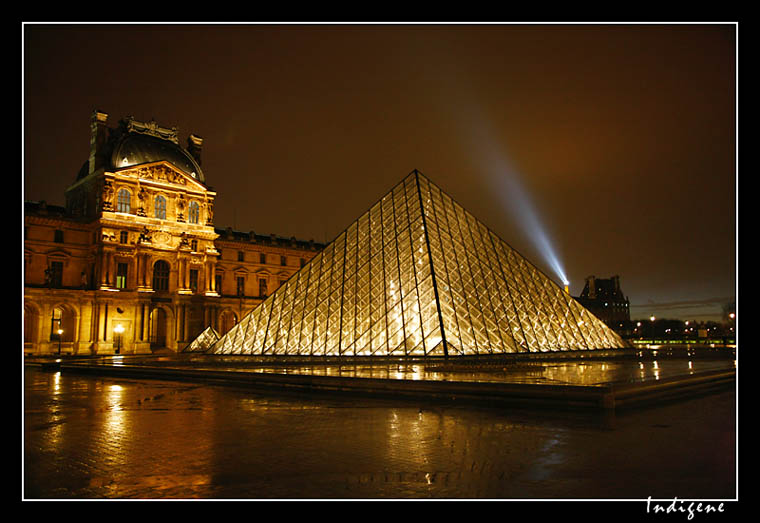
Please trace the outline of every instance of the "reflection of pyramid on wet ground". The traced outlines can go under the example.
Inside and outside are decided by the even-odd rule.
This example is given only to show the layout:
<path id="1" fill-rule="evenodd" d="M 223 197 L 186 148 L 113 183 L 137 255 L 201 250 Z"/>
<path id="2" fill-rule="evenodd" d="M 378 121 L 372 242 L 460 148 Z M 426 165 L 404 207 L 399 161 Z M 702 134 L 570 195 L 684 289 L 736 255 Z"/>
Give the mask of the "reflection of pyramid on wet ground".
<path id="1" fill-rule="evenodd" d="M 219 340 L 220 336 L 210 325 L 184 349 L 183 352 L 205 352 Z"/>
<path id="2" fill-rule="evenodd" d="M 208 352 L 219 354 L 343 355 L 440 356 L 576 350 L 622 347 L 626 345 L 616 334 L 420 173 L 414 171 L 371 207 L 297 273 L 228 332 Z"/>

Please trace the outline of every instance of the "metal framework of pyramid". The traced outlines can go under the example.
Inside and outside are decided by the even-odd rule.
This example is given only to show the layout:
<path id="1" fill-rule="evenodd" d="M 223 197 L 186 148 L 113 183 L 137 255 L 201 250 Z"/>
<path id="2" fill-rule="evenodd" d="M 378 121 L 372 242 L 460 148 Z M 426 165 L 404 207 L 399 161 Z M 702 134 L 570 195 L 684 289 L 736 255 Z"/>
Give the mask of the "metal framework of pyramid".
<path id="1" fill-rule="evenodd" d="M 217 354 L 327 356 L 450 356 L 602 349 L 625 347 L 625 341 L 423 175 L 415 169 L 287 281 L 215 343 L 207 352 Z"/>

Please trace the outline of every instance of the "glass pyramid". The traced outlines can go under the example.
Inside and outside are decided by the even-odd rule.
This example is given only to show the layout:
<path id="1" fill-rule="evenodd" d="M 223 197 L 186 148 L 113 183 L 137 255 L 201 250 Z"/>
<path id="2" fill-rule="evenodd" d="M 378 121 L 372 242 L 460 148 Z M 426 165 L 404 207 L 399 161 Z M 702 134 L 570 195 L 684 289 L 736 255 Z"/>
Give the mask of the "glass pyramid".
<path id="1" fill-rule="evenodd" d="M 329 356 L 448 356 L 580 350 L 626 347 L 626 342 L 423 175 L 415 169 L 300 270 L 214 344 L 208 352 L 218 354 Z"/>
<path id="2" fill-rule="evenodd" d="M 210 325 L 197 337 L 183 349 L 183 352 L 205 352 L 219 340 L 220 336 Z"/>

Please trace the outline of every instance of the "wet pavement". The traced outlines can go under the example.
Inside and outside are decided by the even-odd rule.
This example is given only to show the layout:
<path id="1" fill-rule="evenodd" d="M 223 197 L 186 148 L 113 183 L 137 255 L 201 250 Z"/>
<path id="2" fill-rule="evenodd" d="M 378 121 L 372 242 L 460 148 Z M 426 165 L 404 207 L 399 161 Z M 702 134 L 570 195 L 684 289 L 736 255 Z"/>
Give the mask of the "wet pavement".
<path id="1" fill-rule="evenodd" d="M 540 362 L 498 366 L 489 366 L 421 363 L 417 364 L 393 363 L 384 365 L 336 364 L 331 365 L 261 366 L 237 366 L 233 361 L 227 366 L 227 370 L 267 373 L 325 376 L 337 376 L 349 378 L 366 378 L 421 381 L 460 381 L 464 382 L 540 384 L 586 386 L 655 381 L 667 378 L 686 376 L 708 371 L 736 369 L 735 359 L 724 358 L 711 360 L 665 359 L 632 362 L 628 361 Z M 216 367 L 200 365 L 194 368 L 211 370 Z"/>
<path id="2" fill-rule="evenodd" d="M 586 359 L 540 359 L 483 363 L 471 360 L 466 362 L 397 361 L 356 363 L 344 361 L 320 362 L 277 360 L 247 356 L 174 355 L 160 356 L 106 356 L 80 359 L 87 365 L 125 366 L 219 371 L 312 376 L 331 376 L 345 378 L 361 378 L 439 382 L 493 383 L 586 386 L 653 382 L 670 378 L 689 376 L 706 372 L 736 369 L 736 359 L 733 351 L 701 352 L 697 350 L 681 351 L 675 354 L 664 350 L 634 351 L 627 353 L 625 357 L 590 357 Z M 76 358 L 47 358 L 46 361 L 77 362 Z"/>
<path id="3" fill-rule="evenodd" d="M 522 409 L 473 407 L 412 400 L 404 401 L 259 393 L 236 387 L 114 377 L 79 376 L 27 367 L 24 373 L 24 499 L 629 499 L 736 499 L 736 395 L 733 389 L 610 416 L 592 413 L 533 412 Z M 543 365 L 540 375 L 506 373 L 515 378 L 567 381 L 570 374 L 587 383 L 612 380 L 651 379 L 670 373 L 670 362 L 647 362 L 601 368 L 601 361 L 571 372 L 562 362 Z"/>

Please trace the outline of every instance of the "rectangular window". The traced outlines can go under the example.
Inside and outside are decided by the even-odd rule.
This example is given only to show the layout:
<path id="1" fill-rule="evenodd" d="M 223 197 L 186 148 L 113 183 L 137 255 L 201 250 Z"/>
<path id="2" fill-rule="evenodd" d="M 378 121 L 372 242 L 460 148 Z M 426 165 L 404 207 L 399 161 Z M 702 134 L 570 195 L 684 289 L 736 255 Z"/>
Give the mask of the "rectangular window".
<path id="1" fill-rule="evenodd" d="M 61 230 L 55 230 L 54 233 L 54 242 L 57 243 L 62 243 L 64 242 L 63 237 L 63 231 Z"/>
<path id="2" fill-rule="evenodd" d="M 116 283 L 116 287 L 120 289 L 126 289 L 126 284 L 128 267 L 128 263 L 118 263 L 117 266 Z"/>
<path id="3" fill-rule="evenodd" d="M 199 224 L 199 204 L 193 200 L 189 205 L 189 222 L 193 224 Z"/>
<path id="4" fill-rule="evenodd" d="M 222 275 L 218 274 L 216 275 L 215 276 L 215 290 L 218 294 L 222 295 Z"/>
<path id="5" fill-rule="evenodd" d="M 266 254 L 262 253 L 260 253 L 260 263 L 262 264 L 266 264 Z"/>
<path id="6" fill-rule="evenodd" d="M 122 189 L 118 191 L 117 206 L 117 212 L 124 213 L 130 213 L 131 207 L 131 193 L 126 189 Z"/>
<path id="7" fill-rule="evenodd" d="M 120 231 L 120 243 L 123 244 L 127 244 L 128 242 L 128 232 L 126 231 Z"/>
<path id="8" fill-rule="evenodd" d="M 242 251 L 238 251 L 238 255 L 237 258 L 239 262 L 243 262 L 244 260 L 244 252 Z"/>
<path id="9" fill-rule="evenodd" d="M 197 252 L 198 250 L 198 241 L 196 240 L 191 240 L 191 249 L 193 252 Z"/>
<path id="10" fill-rule="evenodd" d="M 170 265 L 164 260 L 159 260 L 154 264 L 153 271 L 153 290 L 160 292 L 168 291 L 169 283 Z"/>
<path id="11" fill-rule="evenodd" d="M 159 219 L 166 220 L 166 200 L 162 195 L 157 195 L 154 200 L 154 216 Z"/>
<path id="12" fill-rule="evenodd" d="M 237 295 L 240 296 L 244 296 L 245 288 L 244 290 L 245 284 L 245 278 L 241 276 L 237 278 Z"/>
<path id="13" fill-rule="evenodd" d="M 58 288 L 62 287 L 63 262 L 59 261 L 52 261 L 50 265 L 50 283 L 51 287 Z"/>
<path id="14" fill-rule="evenodd" d="M 198 270 L 196 269 L 190 269 L 189 274 L 190 285 L 190 289 L 195 293 L 198 289 Z"/>
<path id="15" fill-rule="evenodd" d="M 286 266 L 287 264 L 287 260 L 286 256 L 281 256 L 280 258 L 280 262 L 281 266 Z"/>
<path id="16" fill-rule="evenodd" d="M 259 296 L 263 298 L 264 297 L 266 297 L 267 293 L 267 281 L 265 278 L 261 278 L 260 280 L 259 278 Z"/>

